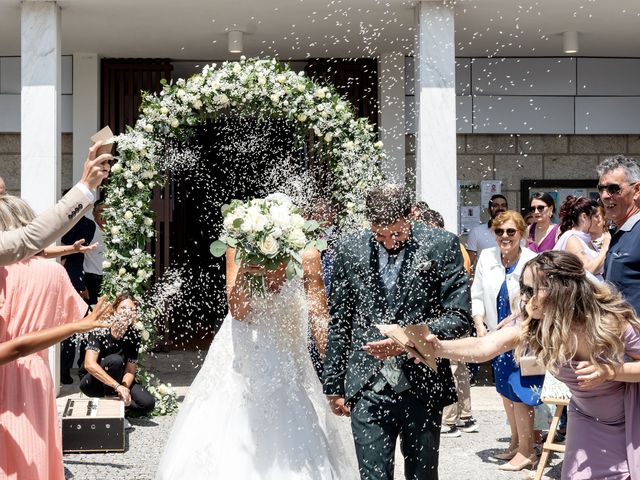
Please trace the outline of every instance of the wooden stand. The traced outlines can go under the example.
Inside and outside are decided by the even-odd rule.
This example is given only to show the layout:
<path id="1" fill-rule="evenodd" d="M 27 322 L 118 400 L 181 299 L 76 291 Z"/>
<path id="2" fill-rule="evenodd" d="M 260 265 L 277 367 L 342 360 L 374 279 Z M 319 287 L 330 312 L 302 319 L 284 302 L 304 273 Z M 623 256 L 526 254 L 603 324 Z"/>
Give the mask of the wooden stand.
<path id="1" fill-rule="evenodd" d="M 555 406 L 555 413 L 552 420 L 545 443 L 543 445 L 542 452 L 535 475 L 535 480 L 541 480 L 550 456 L 552 452 L 565 453 L 565 445 L 554 443 L 554 439 L 557 431 L 561 416 L 566 407 L 569 403 L 569 399 L 555 398 L 548 398 L 542 398 L 542 401 L 546 404 Z"/>

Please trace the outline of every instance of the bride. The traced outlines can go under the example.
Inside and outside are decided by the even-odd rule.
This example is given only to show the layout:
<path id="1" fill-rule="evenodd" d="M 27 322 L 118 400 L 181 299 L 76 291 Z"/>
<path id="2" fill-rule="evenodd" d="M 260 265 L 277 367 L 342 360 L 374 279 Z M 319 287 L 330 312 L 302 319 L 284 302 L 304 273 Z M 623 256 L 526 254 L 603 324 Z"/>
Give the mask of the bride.
<path id="1" fill-rule="evenodd" d="M 229 313 L 213 342 L 201 369 L 186 395 L 161 459 L 157 479 L 207 479 L 282 480 L 297 479 L 321 480 L 334 479 L 347 480 L 359 478 L 354 446 L 347 419 L 334 416 L 327 405 L 307 349 L 307 334 L 309 325 L 322 351 L 326 343 L 327 310 L 319 251 L 306 251 L 303 258 L 304 279 L 286 280 L 285 265 L 272 272 L 256 266 L 234 263 L 235 251 L 228 248 L 226 277 Z M 250 296 L 244 284 L 245 274 L 263 274 L 265 279 L 265 295 Z"/>

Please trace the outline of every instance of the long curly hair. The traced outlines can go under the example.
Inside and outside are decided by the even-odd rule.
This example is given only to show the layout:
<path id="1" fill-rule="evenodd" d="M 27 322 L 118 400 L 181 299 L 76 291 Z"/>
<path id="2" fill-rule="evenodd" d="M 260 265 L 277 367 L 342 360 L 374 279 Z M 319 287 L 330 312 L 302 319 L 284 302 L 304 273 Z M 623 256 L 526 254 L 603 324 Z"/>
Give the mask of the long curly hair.
<path id="1" fill-rule="evenodd" d="M 578 344 L 585 345 L 590 353 L 589 361 L 597 366 L 603 364 L 620 365 L 623 361 L 625 348 L 622 337 L 624 329 L 630 324 L 640 331 L 640 322 L 631 306 L 616 292 L 604 283 L 596 283 L 587 277 L 581 260 L 574 254 L 563 251 L 547 251 L 530 260 L 525 266 L 524 271 L 530 270 L 534 277 L 534 292 L 544 290 L 547 296 L 541 301 L 545 312 L 542 319 L 533 319 L 524 309 L 519 342 L 514 352 L 518 359 L 525 355 L 535 355 L 552 373 L 575 357 Z"/>

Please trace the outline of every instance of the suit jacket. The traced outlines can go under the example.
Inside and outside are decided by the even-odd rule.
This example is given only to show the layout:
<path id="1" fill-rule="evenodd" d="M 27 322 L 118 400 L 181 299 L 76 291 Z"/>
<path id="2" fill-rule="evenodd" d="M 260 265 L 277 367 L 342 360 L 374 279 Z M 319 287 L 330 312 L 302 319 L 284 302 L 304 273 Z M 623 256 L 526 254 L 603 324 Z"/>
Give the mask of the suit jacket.
<path id="1" fill-rule="evenodd" d="M 49 245 L 53 243 L 75 224 L 91 208 L 91 204 L 81 189 L 74 187 L 53 207 L 44 212 L 28 225 L 19 229 L 0 232 L 0 265 L 8 265 L 33 255 L 39 252 Z"/>
<path id="2" fill-rule="evenodd" d="M 434 334 L 443 339 L 462 337 L 471 333 L 470 300 L 467 275 L 464 270 L 459 241 L 456 236 L 443 230 L 429 227 L 421 223 L 413 223 L 397 282 L 397 292 L 393 308 L 388 305 L 378 267 L 378 246 L 370 231 L 359 233 L 344 240 L 338 247 L 333 270 L 328 348 L 325 360 L 324 394 L 344 396 L 347 401 L 355 402 L 360 391 L 369 384 L 382 367 L 384 363 L 367 354 L 362 348 L 366 343 L 384 339 L 374 324 L 381 323 L 396 323 L 403 325 L 427 323 Z M 428 404 L 440 408 L 457 400 L 448 360 L 439 359 L 437 374 L 422 364 L 417 365 L 403 354 L 399 358 L 402 369 L 414 392 Z"/>

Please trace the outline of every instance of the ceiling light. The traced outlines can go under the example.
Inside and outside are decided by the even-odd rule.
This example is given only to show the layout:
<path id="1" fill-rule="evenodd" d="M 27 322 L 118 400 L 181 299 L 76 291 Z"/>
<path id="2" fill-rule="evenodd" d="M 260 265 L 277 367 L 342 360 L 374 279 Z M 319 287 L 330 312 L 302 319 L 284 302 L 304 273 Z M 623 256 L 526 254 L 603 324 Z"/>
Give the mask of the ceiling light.
<path id="1" fill-rule="evenodd" d="M 563 49 L 564 53 L 569 54 L 573 54 L 578 53 L 579 49 L 578 32 L 574 31 L 567 31 L 563 33 Z"/>
<path id="2" fill-rule="evenodd" d="M 243 32 L 238 30 L 230 30 L 228 33 L 228 49 L 230 53 L 242 53 L 243 49 Z"/>

